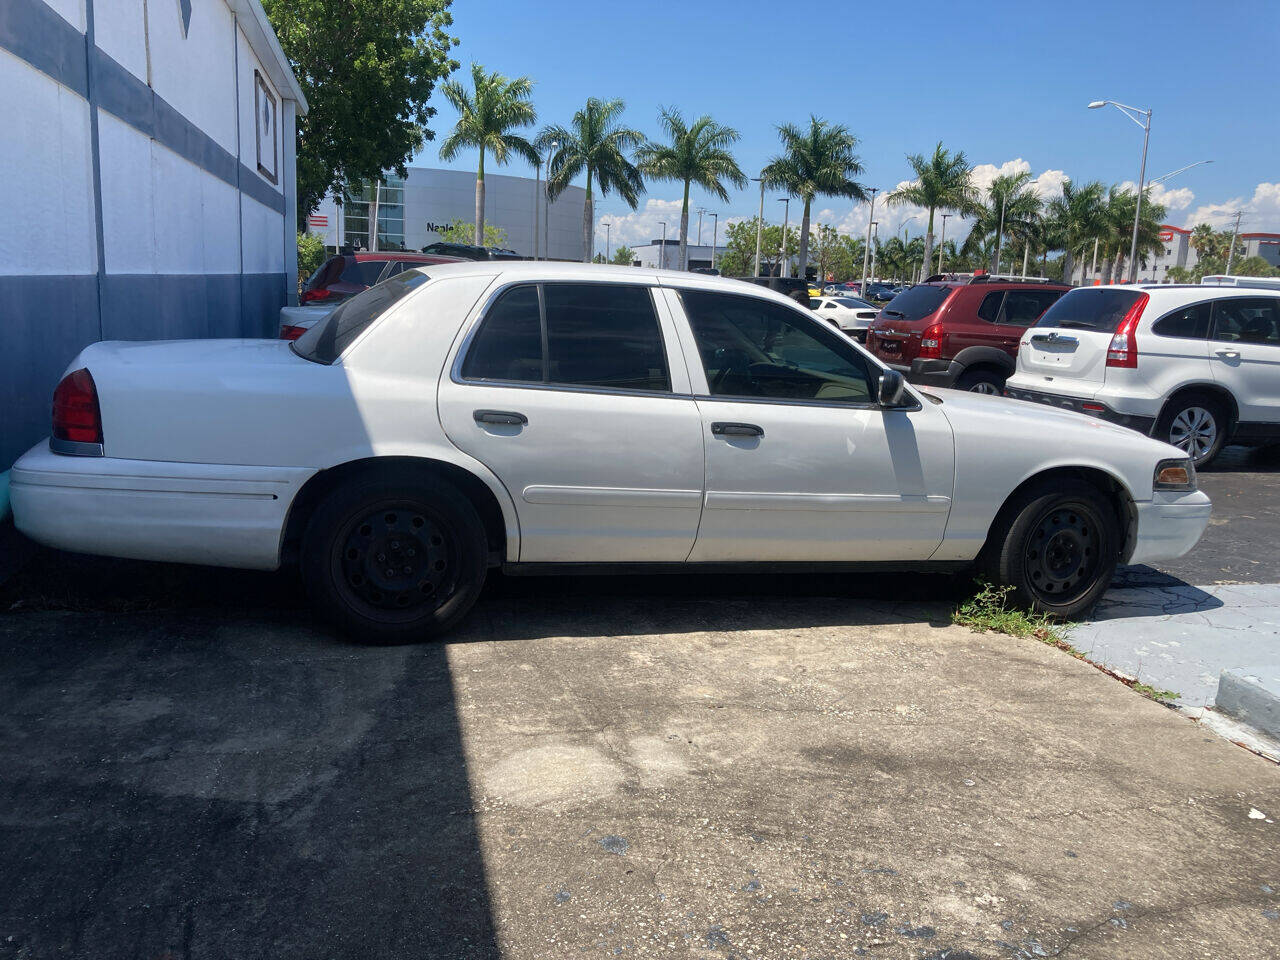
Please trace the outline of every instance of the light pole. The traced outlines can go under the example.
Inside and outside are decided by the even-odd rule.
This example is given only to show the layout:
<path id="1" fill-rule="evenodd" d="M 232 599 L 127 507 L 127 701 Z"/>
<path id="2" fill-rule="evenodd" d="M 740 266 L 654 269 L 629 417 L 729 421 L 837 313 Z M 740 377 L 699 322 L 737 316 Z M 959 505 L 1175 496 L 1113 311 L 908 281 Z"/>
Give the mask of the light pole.
<path id="1" fill-rule="evenodd" d="M 1152 178 L 1146 182 L 1148 186 L 1156 184 L 1182 173 L 1197 166 L 1207 164 L 1213 163 L 1214 159 L 1209 159 L 1196 162 L 1185 166 L 1164 175 Z"/>
<path id="2" fill-rule="evenodd" d="M 942 221 L 940 242 L 939 243 L 938 270 L 939 275 L 943 272 L 943 265 L 945 241 L 946 220 L 952 215 L 944 212 L 941 216 Z"/>
<path id="3" fill-rule="evenodd" d="M 870 277 L 873 281 L 875 276 L 876 257 L 878 241 L 878 221 L 871 221 L 870 225 L 874 230 L 874 234 L 871 241 L 871 258 Z M 867 291 L 864 286 L 862 293 L 864 300 L 867 296 Z"/>
<path id="4" fill-rule="evenodd" d="M 665 269 L 665 255 L 667 224 L 666 222 L 658 222 L 663 228 L 659 259 L 659 269 Z"/>
<path id="5" fill-rule="evenodd" d="M 713 240 L 711 256 L 711 268 L 713 272 L 716 270 L 716 258 L 718 235 L 718 212 L 714 212 L 710 215 L 713 217 Z"/>
<path id="6" fill-rule="evenodd" d="M 1237 211 L 1231 240 L 1229 248 L 1228 259 L 1225 270 L 1228 276 L 1230 273 L 1234 258 L 1234 250 L 1243 211 Z"/>
<path id="7" fill-rule="evenodd" d="M 874 214 L 875 196 L 879 188 L 870 188 L 871 194 L 866 246 L 864 249 L 864 258 L 862 274 L 862 283 L 860 292 L 865 298 L 866 292 L 866 287 L 869 279 L 868 270 L 868 265 L 870 253 L 872 225 Z"/>
<path id="8" fill-rule="evenodd" d="M 996 264 L 995 273 L 999 275 L 1002 250 L 1003 229 L 1005 217 L 1005 213 L 1007 198 L 1007 191 L 1001 196 L 1001 212 L 1000 223 L 997 235 Z"/>
<path id="9" fill-rule="evenodd" d="M 790 278 L 790 263 L 786 251 L 787 236 L 789 223 L 789 197 L 779 198 L 779 202 L 784 202 L 784 227 L 782 235 L 782 241 L 780 257 L 781 264 L 780 269 L 780 276 Z"/>
<path id="10" fill-rule="evenodd" d="M 1150 108 L 1146 111 L 1111 100 L 1097 100 L 1088 104 L 1089 109 L 1097 109 L 1109 104 L 1113 105 L 1142 128 L 1144 132 L 1144 138 L 1134 222 L 1129 265 L 1129 283 L 1135 282 L 1138 268 L 1136 256 L 1142 201 L 1145 184 L 1145 168 L 1152 112 Z"/>
<path id="11" fill-rule="evenodd" d="M 604 225 L 606 228 L 606 265 L 610 260 L 610 252 L 611 254 L 610 245 L 611 222 L 605 222 Z"/>
<path id="12" fill-rule="evenodd" d="M 702 225 L 703 215 L 705 212 L 705 208 L 698 208 L 697 212 L 698 214 L 698 220 L 697 245 L 702 246 Z"/>
<path id="13" fill-rule="evenodd" d="M 533 250 L 533 258 L 536 262 L 539 258 L 540 222 L 540 211 L 539 196 L 541 184 L 542 160 L 539 156 L 535 171 L 535 184 L 533 194 L 533 210 L 534 214 L 532 246 Z"/>
<path id="14" fill-rule="evenodd" d="M 544 179 L 544 197 L 545 205 L 543 223 L 544 236 L 543 249 L 543 260 L 549 260 L 549 229 L 550 207 L 549 184 L 550 166 L 552 159 L 553 153 L 559 146 L 558 140 L 552 140 L 549 146 L 546 162 L 546 175 Z"/>
<path id="15" fill-rule="evenodd" d="M 755 257 L 755 266 L 754 275 L 759 278 L 761 267 L 762 239 L 763 221 L 764 187 L 765 187 L 763 178 L 750 178 L 761 183 L 760 193 L 759 210 L 757 221 L 757 231 Z"/>

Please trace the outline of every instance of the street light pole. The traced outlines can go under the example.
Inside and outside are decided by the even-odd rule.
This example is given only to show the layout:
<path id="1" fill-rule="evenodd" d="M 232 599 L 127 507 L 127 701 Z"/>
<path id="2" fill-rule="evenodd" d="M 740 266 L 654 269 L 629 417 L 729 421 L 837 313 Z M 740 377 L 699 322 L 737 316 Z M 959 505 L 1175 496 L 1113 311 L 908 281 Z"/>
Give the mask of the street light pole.
<path id="1" fill-rule="evenodd" d="M 789 223 L 789 197 L 779 198 L 779 202 L 784 202 L 784 227 L 782 235 L 782 240 L 780 258 L 781 263 L 780 268 L 780 276 L 790 278 L 790 262 L 786 252 L 787 238 Z"/>
<path id="2" fill-rule="evenodd" d="M 702 244 L 701 240 L 702 236 L 702 225 L 703 215 L 705 212 L 705 208 L 698 208 L 697 212 L 698 214 L 697 246 L 701 246 Z"/>
<path id="3" fill-rule="evenodd" d="M 940 275 L 943 271 L 943 265 L 945 241 L 946 220 L 952 215 L 944 212 L 941 216 L 942 221 L 941 234 L 939 244 L 938 267 L 938 272 Z"/>
<path id="4" fill-rule="evenodd" d="M 1231 240 L 1226 268 L 1226 274 L 1230 275 L 1234 257 L 1234 250 L 1243 211 L 1237 211 Z"/>
<path id="5" fill-rule="evenodd" d="M 659 222 L 663 229 L 659 258 L 659 269 L 665 269 L 665 256 L 667 224 L 666 222 Z"/>
<path id="6" fill-rule="evenodd" d="M 763 178 L 751 178 L 761 183 L 760 193 L 759 210 L 757 221 L 757 231 L 755 257 L 755 266 L 754 275 L 759 278 L 761 267 L 762 239 L 763 221 L 764 189 L 765 186 Z"/>
<path id="7" fill-rule="evenodd" d="M 1136 255 L 1142 202 L 1145 185 L 1145 168 L 1147 157 L 1152 111 L 1139 109 L 1111 100 L 1100 100 L 1089 103 L 1089 109 L 1098 109 L 1110 103 L 1144 129 L 1144 138 L 1134 222 L 1131 245 L 1129 269 L 1129 283 L 1136 282 L 1138 265 Z"/>
<path id="8" fill-rule="evenodd" d="M 539 258 L 540 220 L 540 211 L 539 196 L 541 184 L 542 160 L 539 156 L 535 171 L 535 183 L 533 195 L 533 210 L 534 214 L 533 229 L 533 258 L 536 262 Z"/>
<path id="9" fill-rule="evenodd" d="M 604 226 L 606 227 L 606 265 L 610 260 L 611 250 L 610 246 L 611 222 L 605 222 Z"/>
<path id="10" fill-rule="evenodd" d="M 544 260 L 550 260 L 549 237 L 550 202 L 549 187 L 550 166 L 554 149 L 558 149 L 560 143 L 554 139 L 550 144 L 546 161 L 546 175 L 544 179 L 544 209 L 543 228 L 544 232 L 543 255 Z"/>
<path id="11" fill-rule="evenodd" d="M 716 267 L 716 259 L 718 235 L 718 212 L 712 212 L 713 222 L 713 241 L 711 255 L 711 268 L 714 273 Z"/>
<path id="12" fill-rule="evenodd" d="M 874 234 L 871 241 L 871 261 L 869 277 L 873 280 L 876 274 L 876 257 L 878 241 L 878 221 L 871 221 L 870 227 L 874 229 Z M 861 293 L 864 299 L 868 296 L 865 286 Z"/>
<path id="13" fill-rule="evenodd" d="M 862 283 L 860 293 L 865 297 L 866 293 L 866 289 L 869 277 L 868 272 L 868 264 L 870 255 L 872 224 L 874 215 L 875 196 L 879 188 L 870 188 L 871 194 L 866 246 L 864 249 L 864 258 L 862 274 Z"/>
<path id="14" fill-rule="evenodd" d="M 1000 270 L 1002 249 L 1003 231 L 1007 198 L 1007 192 L 1001 197 L 1001 212 L 1000 223 L 997 236 L 996 263 L 995 273 L 999 274 Z"/>

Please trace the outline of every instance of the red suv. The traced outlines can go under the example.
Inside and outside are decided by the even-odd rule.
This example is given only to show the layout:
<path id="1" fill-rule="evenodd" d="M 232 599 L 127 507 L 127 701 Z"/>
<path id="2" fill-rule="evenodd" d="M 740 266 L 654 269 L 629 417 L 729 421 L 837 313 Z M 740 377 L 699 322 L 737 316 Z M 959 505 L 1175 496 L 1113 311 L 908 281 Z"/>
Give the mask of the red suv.
<path id="1" fill-rule="evenodd" d="M 428 264 L 463 262 L 459 257 L 398 251 L 384 251 L 331 256 L 307 280 L 299 297 L 300 305 L 334 303 L 360 292 L 405 269 Z"/>
<path id="2" fill-rule="evenodd" d="M 931 278 L 904 291 L 885 306 L 868 330 L 866 346 L 876 357 L 904 374 L 911 382 L 927 386 L 946 387 L 998 395 L 1003 392 L 1005 381 L 1015 370 L 1020 337 L 1070 286 L 1039 279 L 981 275 L 966 279 Z"/>

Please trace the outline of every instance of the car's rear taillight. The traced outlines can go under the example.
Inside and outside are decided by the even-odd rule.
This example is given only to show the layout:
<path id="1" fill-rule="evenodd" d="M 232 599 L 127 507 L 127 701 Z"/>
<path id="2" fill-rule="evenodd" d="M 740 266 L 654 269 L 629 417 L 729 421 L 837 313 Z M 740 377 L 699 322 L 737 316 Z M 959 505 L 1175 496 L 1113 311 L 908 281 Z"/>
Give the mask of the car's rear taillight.
<path id="1" fill-rule="evenodd" d="M 1149 300 L 1149 295 L 1143 292 L 1135 300 L 1120 322 L 1107 350 L 1106 366 L 1118 368 L 1136 368 L 1138 357 L 1136 338 L 1136 330 L 1143 311 Z"/>
<path id="2" fill-rule="evenodd" d="M 296 340 L 306 332 L 308 328 L 294 325 L 283 325 L 280 332 L 280 339 L 292 341 Z"/>
<path id="3" fill-rule="evenodd" d="M 917 357 L 924 359 L 941 359 L 942 342 L 944 334 L 943 324 L 935 323 L 926 328 L 923 333 L 920 347 Z"/>
<path id="4" fill-rule="evenodd" d="M 299 297 L 299 303 L 304 304 L 328 299 L 335 295 L 332 290 L 322 288 L 303 291 Z"/>
<path id="5" fill-rule="evenodd" d="M 83 443 L 103 443 L 103 438 L 99 405 L 94 381 L 88 370 L 82 368 L 66 375 L 55 389 L 53 400 L 52 434 L 54 439 Z"/>

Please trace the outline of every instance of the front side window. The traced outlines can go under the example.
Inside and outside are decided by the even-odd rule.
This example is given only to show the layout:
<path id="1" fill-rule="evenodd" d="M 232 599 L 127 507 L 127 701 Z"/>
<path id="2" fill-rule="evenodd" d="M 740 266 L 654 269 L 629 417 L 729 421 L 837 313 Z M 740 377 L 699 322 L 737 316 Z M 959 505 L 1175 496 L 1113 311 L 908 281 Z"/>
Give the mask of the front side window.
<path id="1" fill-rule="evenodd" d="M 1178 338 L 1204 340 L 1209 336 L 1211 304 L 1207 302 L 1182 307 L 1160 318 L 1152 327 L 1152 332 L 1159 336 Z"/>
<path id="2" fill-rule="evenodd" d="M 787 307 L 758 298 L 696 290 L 679 292 L 699 349 L 711 396 L 869 404 L 873 395 L 867 362 L 846 339 Z"/>
<path id="3" fill-rule="evenodd" d="M 505 291 L 487 312 L 462 364 L 462 378 L 653 392 L 670 392 L 670 382 L 662 339 L 650 292 L 645 287 L 610 284 L 551 283 L 518 285 Z"/>
<path id="4" fill-rule="evenodd" d="M 1217 300 L 1213 302 L 1213 339 L 1217 341 L 1262 344 L 1280 347 L 1280 300 L 1270 297 L 1249 297 Z"/>

